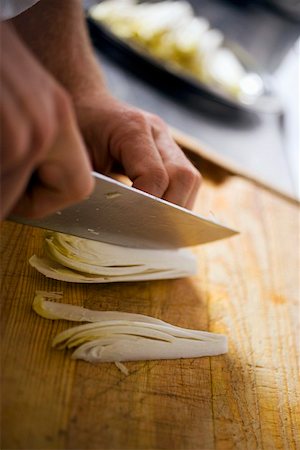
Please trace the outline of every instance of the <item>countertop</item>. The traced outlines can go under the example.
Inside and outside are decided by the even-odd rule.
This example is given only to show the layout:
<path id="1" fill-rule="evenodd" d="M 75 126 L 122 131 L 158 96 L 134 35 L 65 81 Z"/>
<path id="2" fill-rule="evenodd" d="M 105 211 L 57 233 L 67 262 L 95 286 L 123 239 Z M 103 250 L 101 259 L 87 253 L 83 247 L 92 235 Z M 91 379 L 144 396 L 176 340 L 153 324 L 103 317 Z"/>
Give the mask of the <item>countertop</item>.
<path id="1" fill-rule="evenodd" d="M 284 449 L 295 450 L 300 448 L 299 341 L 299 210 L 297 206 L 270 193 L 237 176 L 230 175 L 196 157 L 195 164 L 201 166 L 205 176 L 205 182 L 195 209 L 208 217 L 212 211 L 218 219 L 241 232 L 239 236 L 194 248 L 198 263 L 198 275 L 186 279 L 92 285 L 66 283 L 47 279 L 28 265 L 30 255 L 42 253 L 43 231 L 7 222 L 1 226 L 1 321 L 2 371 L 1 400 L 2 406 L 1 449 L 54 449 L 137 450 Z M 126 363 L 130 375 L 124 375 L 112 363 L 95 365 L 70 359 L 70 352 L 51 349 L 51 341 L 58 332 L 73 325 L 62 321 L 52 321 L 36 316 L 31 307 L 36 290 L 63 292 L 63 301 L 99 310 L 116 310 L 147 314 L 184 327 L 227 334 L 229 341 L 229 352 L 222 356 L 183 360 L 134 362 Z"/>

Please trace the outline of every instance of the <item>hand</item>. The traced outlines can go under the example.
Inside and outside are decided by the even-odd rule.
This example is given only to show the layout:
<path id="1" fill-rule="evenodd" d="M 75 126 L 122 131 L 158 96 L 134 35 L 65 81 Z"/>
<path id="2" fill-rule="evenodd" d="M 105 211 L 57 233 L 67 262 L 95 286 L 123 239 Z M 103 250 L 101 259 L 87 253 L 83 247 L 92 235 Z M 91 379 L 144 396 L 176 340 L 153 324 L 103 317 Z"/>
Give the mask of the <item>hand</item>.
<path id="1" fill-rule="evenodd" d="M 70 100 L 65 92 L 43 68 L 23 44 L 12 27 L 4 23 L 0 25 L 2 46 L 0 62 L 1 90 L 0 109 L 1 137 L 1 199 L 0 218 L 4 218 L 11 212 L 31 217 L 40 217 L 82 199 L 91 192 L 93 186 L 89 159 L 77 127 Z"/>
<path id="2" fill-rule="evenodd" d="M 70 2 L 58 0 L 44 0 L 23 14 L 14 19 L 14 23 L 26 42 L 52 74 L 65 86 L 73 99 L 80 127 L 86 142 L 95 170 L 109 174 L 114 164 L 119 163 L 125 173 L 133 182 L 133 186 L 162 198 L 189 208 L 193 205 L 200 182 L 200 175 L 172 139 L 164 122 L 155 116 L 124 104 L 113 98 L 106 90 L 104 79 L 89 40 L 82 9 L 82 2 L 78 0 Z"/>
<path id="3" fill-rule="evenodd" d="M 187 208 L 192 208 L 201 182 L 201 175 L 191 163 L 173 140 L 165 123 L 158 117 L 120 102 L 103 90 L 92 95 L 82 95 L 76 102 L 75 106 L 81 130 L 85 139 L 95 170 L 107 174 L 111 173 L 114 163 L 119 163 L 122 167 L 125 174 L 130 178 L 134 187 Z"/>

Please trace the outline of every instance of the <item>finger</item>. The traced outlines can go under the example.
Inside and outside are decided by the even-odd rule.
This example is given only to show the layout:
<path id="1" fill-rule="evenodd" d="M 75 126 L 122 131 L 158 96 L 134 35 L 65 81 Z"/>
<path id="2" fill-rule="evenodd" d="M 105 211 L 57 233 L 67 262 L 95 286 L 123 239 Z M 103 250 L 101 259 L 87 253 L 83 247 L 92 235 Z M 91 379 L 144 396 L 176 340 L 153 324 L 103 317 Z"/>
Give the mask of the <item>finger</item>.
<path id="1" fill-rule="evenodd" d="M 169 177 L 169 185 L 164 195 L 164 199 L 190 209 L 193 207 L 201 182 L 201 176 L 200 174 L 177 145 L 171 136 L 167 127 L 159 118 L 152 117 L 153 129 L 153 136 L 157 147 L 160 153 Z"/>
<path id="2" fill-rule="evenodd" d="M 199 191 L 201 187 L 202 183 L 202 176 L 201 174 L 193 164 L 191 162 L 194 173 L 194 183 L 193 187 L 191 191 L 185 207 L 188 209 L 193 209 L 194 206 L 197 198 L 199 194 Z"/>
<path id="3" fill-rule="evenodd" d="M 87 197 L 91 192 L 93 188 L 93 180 L 91 174 L 91 168 L 89 160 L 80 136 L 78 132 L 73 124 L 68 124 L 59 134 L 47 157 L 40 165 L 37 169 L 34 181 L 16 206 L 14 212 L 23 216 L 34 218 L 39 218 L 80 201 Z"/>
<path id="4" fill-rule="evenodd" d="M 120 133 L 122 139 L 118 142 L 112 142 L 111 150 L 114 158 L 121 163 L 127 176 L 133 181 L 133 187 L 144 191 L 158 197 L 162 197 L 168 187 L 169 183 L 168 175 L 163 163 L 162 158 L 155 143 L 151 132 L 151 128 L 147 122 L 141 114 L 137 114 L 132 120 L 131 126 L 124 133 Z"/>
<path id="5" fill-rule="evenodd" d="M 1 162 L 1 174 L 11 170 L 13 166 L 18 166 L 26 160 L 28 156 L 30 137 L 30 128 L 29 123 L 26 117 L 20 109 L 11 90 L 7 85 L 2 79 L 0 110 L 1 130 L 0 136 Z"/>
<path id="6" fill-rule="evenodd" d="M 5 80 L 2 80 L 0 111 L 1 132 L 0 135 L 0 182 L 1 180 L 0 191 L 1 196 L 0 203 L 0 220 L 7 216 L 19 198 L 24 192 L 29 179 L 32 168 L 29 156 L 30 143 L 31 137 L 30 127 L 27 119 L 19 108 L 10 89 L 5 82 Z"/>
<path id="7" fill-rule="evenodd" d="M 7 31 L 3 36 L 4 42 L 8 45 L 3 45 L 3 59 L 6 63 L 1 65 L 1 76 L 5 84 L 5 89 L 9 90 L 13 93 L 14 101 L 17 104 L 19 113 L 26 117 L 29 125 L 30 137 L 30 157 L 35 158 L 40 156 L 41 152 L 51 144 L 58 125 L 56 118 L 57 93 L 60 89 L 57 83 L 52 77 L 37 61 L 31 53 L 22 43 L 9 27 Z"/>
<path id="8" fill-rule="evenodd" d="M 0 202 L 0 220 L 1 220 L 8 216 L 11 211 L 18 200 L 22 195 L 26 189 L 31 173 L 31 167 L 29 163 L 24 167 L 23 165 L 1 175 L 1 182 L 0 191 L 1 195 Z"/>

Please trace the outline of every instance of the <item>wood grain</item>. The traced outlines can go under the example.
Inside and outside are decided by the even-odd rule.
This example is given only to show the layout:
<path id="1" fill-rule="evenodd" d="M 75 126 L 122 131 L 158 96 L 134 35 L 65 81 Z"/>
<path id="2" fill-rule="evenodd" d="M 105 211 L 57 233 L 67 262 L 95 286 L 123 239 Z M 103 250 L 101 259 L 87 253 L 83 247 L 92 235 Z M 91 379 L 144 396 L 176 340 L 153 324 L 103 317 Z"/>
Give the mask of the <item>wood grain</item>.
<path id="1" fill-rule="evenodd" d="M 197 204 L 197 211 L 207 215 L 214 213 L 218 219 L 241 231 L 238 237 L 195 248 L 199 264 L 198 275 L 190 279 L 102 285 L 74 285 L 47 279 L 28 266 L 28 258 L 34 253 L 40 253 L 43 233 L 39 230 L 6 222 L 1 227 L 1 298 L 2 394 L 1 449 L 127 449 L 138 450 L 153 449 L 197 450 L 222 449 L 300 449 L 299 372 L 299 211 L 297 206 L 283 200 L 239 177 L 230 175 L 204 161 L 197 160 L 206 179 Z M 169 361 L 157 361 L 126 363 L 130 373 L 127 377 L 112 364 L 95 365 L 72 361 L 69 353 L 52 350 L 51 341 L 58 331 L 69 327 L 67 322 L 43 320 L 30 310 L 35 290 L 64 291 L 64 301 L 97 309 L 136 312 L 152 315 L 182 326 L 228 334 L 230 346 L 228 354 L 220 357 Z"/>

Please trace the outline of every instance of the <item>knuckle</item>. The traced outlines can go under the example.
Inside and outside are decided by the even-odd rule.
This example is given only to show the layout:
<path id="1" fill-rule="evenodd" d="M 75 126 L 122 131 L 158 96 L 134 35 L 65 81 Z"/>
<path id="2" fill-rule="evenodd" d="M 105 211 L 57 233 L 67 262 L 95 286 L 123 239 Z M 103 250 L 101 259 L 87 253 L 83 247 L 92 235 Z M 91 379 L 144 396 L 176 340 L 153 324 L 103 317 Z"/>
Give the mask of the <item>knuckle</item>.
<path id="1" fill-rule="evenodd" d="M 38 157 L 43 154 L 48 148 L 48 147 L 54 138 L 55 131 L 56 125 L 54 117 L 50 114 L 44 114 L 35 118 L 33 125 L 33 142 L 31 151 L 32 155 Z"/>
<path id="2" fill-rule="evenodd" d="M 122 151 L 130 144 L 132 146 L 143 146 L 145 143 L 145 139 L 149 139 L 150 133 L 150 127 L 146 118 L 143 114 L 138 111 L 133 110 L 129 110 L 124 112 L 122 118 L 122 122 L 116 132 L 112 134 L 110 142 L 111 142 L 112 148 L 118 149 Z"/>
<path id="3" fill-rule="evenodd" d="M 150 172 L 152 184 L 156 186 L 159 190 L 159 191 L 164 192 L 167 190 L 169 183 L 169 177 L 167 171 L 163 168 L 158 167 Z"/>
<path id="4" fill-rule="evenodd" d="M 54 91 L 49 95 L 44 98 L 43 106 L 44 105 L 43 111 L 36 115 L 32 120 L 32 146 L 31 151 L 32 157 L 38 159 L 43 156 L 49 149 L 54 140 L 59 127 L 66 121 L 69 121 L 72 113 L 72 109 L 71 102 L 67 93 L 61 87 L 56 87 Z"/>
<path id="5" fill-rule="evenodd" d="M 49 90 L 48 90 L 40 101 L 40 107 L 35 113 L 32 117 L 32 146 L 31 150 L 32 154 L 32 157 L 39 159 L 40 156 L 44 156 L 47 151 L 54 140 L 59 124 L 58 112 L 56 108 L 56 94 Z"/>
<path id="6" fill-rule="evenodd" d="M 26 160 L 29 155 L 29 151 L 30 131 L 29 126 L 24 123 L 19 125 L 17 130 L 11 137 L 11 148 L 7 149 L 7 159 L 13 163 L 16 166 L 20 164 Z"/>
<path id="7" fill-rule="evenodd" d="M 194 179 L 194 175 L 193 170 L 190 166 L 180 165 L 175 165 L 173 169 L 173 175 L 181 184 L 185 185 L 189 185 L 193 183 Z"/>
<path id="8" fill-rule="evenodd" d="M 202 179 L 200 174 L 192 164 L 182 164 L 180 165 L 174 165 L 172 170 L 171 171 L 173 180 L 180 184 L 186 188 L 190 188 L 192 186 L 200 186 L 201 182 L 201 178 Z"/>
<path id="9" fill-rule="evenodd" d="M 54 98 L 56 110 L 60 119 L 64 119 L 72 114 L 72 103 L 70 95 L 65 91 L 62 87 L 58 86 L 55 91 Z"/>
<path id="10" fill-rule="evenodd" d="M 138 110 L 133 109 L 126 112 L 125 117 L 125 118 L 128 124 L 129 122 L 132 128 L 136 130 L 147 127 L 148 121 L 146 115 Z"/>
<path id="11" fill-rule="evenodd" d="M 200 187 L 202 183 L 203 179 L 203 178 L 200 172 L 196 169 L 194 169 L 194 182 L 196 186 L 196 187 Z"/>
<path id="12" fill-rule="evenodd" d="M 70 187 L 70 191 L 72 194 L 72 201 L 79 201 L 83 200 L 89 196 L 92 192 L 93 191 L 94 183 L 92 177 L 88 176 L 85 176 L 82 180 L 75 183 Z"/>
<path id="13" fill-rule="evenodd" d="M 152 123 L 156 128 L 163 129 L 167 129 L 167 126 L 163 119 L 162 119 L 157 115 L 150 113 L 149 112 L 148 116 L 150 119 Z"/>

